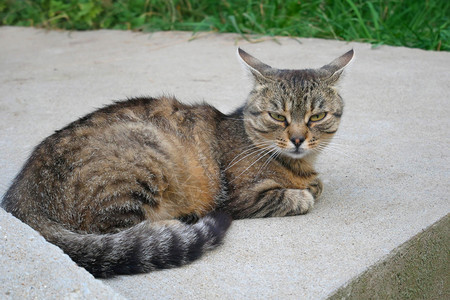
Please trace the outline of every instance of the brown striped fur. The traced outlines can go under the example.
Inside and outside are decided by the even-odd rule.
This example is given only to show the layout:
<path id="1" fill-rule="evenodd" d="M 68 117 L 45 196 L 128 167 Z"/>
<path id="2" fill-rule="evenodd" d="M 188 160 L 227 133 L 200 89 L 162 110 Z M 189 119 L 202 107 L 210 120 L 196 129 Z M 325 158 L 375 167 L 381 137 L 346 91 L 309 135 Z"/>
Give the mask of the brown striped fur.
<path id="1" fill-rule="evenodd" d="M 182 265 L 196 259 L 205 251 L 219 245 L 230 223 L 229 215 L 234 218 L 281 216 L 303 214 L 310 210 L 323 187 L 313 168 L 314 156 L 328 143 L 338 127 L 344 103 L 334 87 L 343 69 L 353 57 L 352 50 L 322 68 L 314 70 L 280 70 L 272 68 L 239 49 L 239 56 L 254 80 L 254 87 L 246 103 L 231 115 L 225 115 L 207 104 L 185 105 L 171 97 L 149 98 L 137 98 L 115 103 L 85 116 L 53 134 L 38 145 L 4 197 L 2 207 L 38 231 L 49 241 L 59 246 L 81 266 L 97 276 L 146 272 L 156 269 Z"/>

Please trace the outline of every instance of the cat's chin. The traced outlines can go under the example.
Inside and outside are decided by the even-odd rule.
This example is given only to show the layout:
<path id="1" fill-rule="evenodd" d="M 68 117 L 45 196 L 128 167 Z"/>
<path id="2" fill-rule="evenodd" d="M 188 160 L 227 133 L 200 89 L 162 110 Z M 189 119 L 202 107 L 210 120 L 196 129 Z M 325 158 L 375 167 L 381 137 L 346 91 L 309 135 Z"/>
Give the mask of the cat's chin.
<path id="1" fill-rule="evenodd" d="M 301 149 L 297 150 L 285 151 L 283 151 L 283 154 L 290 158 L 295 159 L 300 159 L 306 157 L 309 153 L 309 151 Z"/>

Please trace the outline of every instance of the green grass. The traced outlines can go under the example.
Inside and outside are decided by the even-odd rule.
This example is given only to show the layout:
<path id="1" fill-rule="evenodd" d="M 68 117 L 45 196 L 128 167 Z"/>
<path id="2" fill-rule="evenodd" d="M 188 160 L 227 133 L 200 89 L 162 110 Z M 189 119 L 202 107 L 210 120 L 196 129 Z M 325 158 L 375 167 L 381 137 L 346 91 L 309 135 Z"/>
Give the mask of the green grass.
<path id="1" fill-rule="evenodd" d="M 257 1 L 217 0 L 133 0 L 129 1 L 95 0 L 83 0 L 79 1 L 69 0 L 0 0 L 0 25 L 34 26 L 50 29 L 84 30 L 106 28 L 145 31 L 172 30 L 234 32 L 241 34 L 246 38 L 253 39 L 257 36 L 274 36 L 313 37 L 366 42 L 376 45 L 384 44 L 420 48 L 430 50 L 450 51 L 450 0 L 313 0 L 309 1 L 291 0 L 261 0 Z"/>

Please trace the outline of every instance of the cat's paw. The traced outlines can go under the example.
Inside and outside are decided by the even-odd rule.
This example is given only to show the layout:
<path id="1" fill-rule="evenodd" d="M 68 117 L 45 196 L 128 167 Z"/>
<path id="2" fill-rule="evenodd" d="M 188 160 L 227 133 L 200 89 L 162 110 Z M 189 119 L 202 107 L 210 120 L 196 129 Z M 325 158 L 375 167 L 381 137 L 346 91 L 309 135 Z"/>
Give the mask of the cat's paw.
<path id="1" fill-rule="evenodd" d="M 323 190 L 323 185 L 320 179 L 316 178 L 310 183 L 307 189 L 307 191 L 308 189 L 313 196 L 316 200 L 321 194 Z"/>
<path id="2" fill-rule="evenodd" d="M 314 197 L 311 192 L 307 189 L 289 189 L 287 190 L 286 191 L 285 198 L 289 200 L 289 201 L 292 206 L 292 215 L 305 214 L 314 207 Z"/>

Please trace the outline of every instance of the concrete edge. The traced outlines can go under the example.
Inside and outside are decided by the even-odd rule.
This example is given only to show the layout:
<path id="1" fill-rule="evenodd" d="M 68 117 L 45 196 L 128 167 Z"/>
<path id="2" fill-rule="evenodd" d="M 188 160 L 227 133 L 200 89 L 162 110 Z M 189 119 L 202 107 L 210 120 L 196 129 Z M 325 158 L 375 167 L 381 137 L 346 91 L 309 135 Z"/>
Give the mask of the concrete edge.
<path id="1" fill-rule="evenodd" d="M 115 300 L 126 299 L 115 290 L 94 277 L 83 268 L 78 266 L 58 247 L 48 242 L 36 231 L 27 224 L 18 219 L 0 207 L 0 263 L 1 267 L 0 276 L 0 299 L 108 299 Z"/>
<path id="2" fill-rule="evenodd" d="M 450 266 L 450 213 L 416 235 L 393 251 L 383 260 L 370 268 L 355 278 L 328 297 L 329 300 L 344 299 L 450 299 L 450 278 L 449 274 Z"/>

